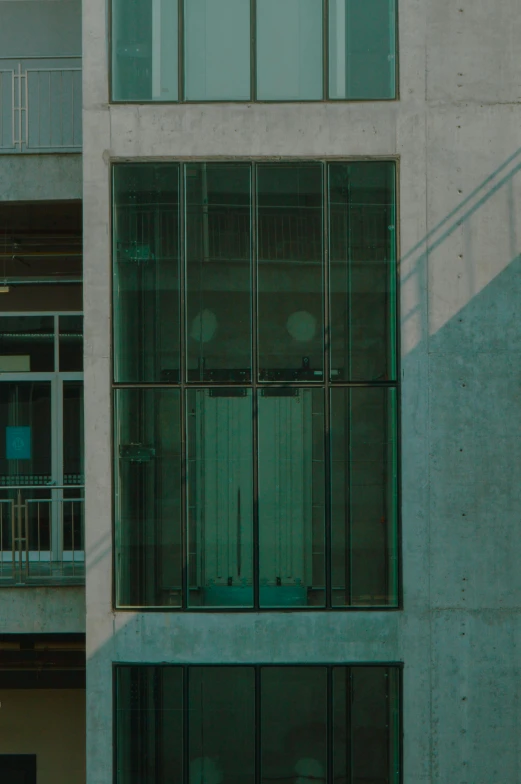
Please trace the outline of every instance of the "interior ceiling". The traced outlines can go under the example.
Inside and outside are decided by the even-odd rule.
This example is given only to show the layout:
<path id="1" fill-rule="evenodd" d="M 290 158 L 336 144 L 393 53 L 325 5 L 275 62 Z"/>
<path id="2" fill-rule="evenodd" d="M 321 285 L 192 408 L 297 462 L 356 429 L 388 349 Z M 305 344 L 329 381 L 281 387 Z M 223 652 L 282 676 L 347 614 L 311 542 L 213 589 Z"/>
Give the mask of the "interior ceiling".
<path id="1" fill-rule="evenodd" d="M 82 205 L 80 201 L 67 201 L 65 202 L 17 202 L 0 203 L 0 282 L 19 279 L 66 279 L 82 281 Z"/>

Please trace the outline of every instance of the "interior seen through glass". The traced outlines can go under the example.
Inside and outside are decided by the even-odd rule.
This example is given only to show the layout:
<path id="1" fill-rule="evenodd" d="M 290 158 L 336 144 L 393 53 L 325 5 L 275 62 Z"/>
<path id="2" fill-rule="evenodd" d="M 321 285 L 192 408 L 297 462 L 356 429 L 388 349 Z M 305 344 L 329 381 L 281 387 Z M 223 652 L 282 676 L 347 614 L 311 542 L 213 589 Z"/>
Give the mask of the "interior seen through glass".
<path id="1" fill-rule="evenodd" d="M 118 533 L 118 603 L 123 606 L 224 607 L 261 607 L 392 606 L 397 603 L 396 310 L 394 204 L 394 164 L 390 162 L 307 163 L 122 164 L 114 167 L 114 381 L 135 387 L 115 389 L 116 528 Z M 181 177 L 184 181 L 182 203 L 178 195 Z M 184 221 L 184 244 L 179 242 Z"/>

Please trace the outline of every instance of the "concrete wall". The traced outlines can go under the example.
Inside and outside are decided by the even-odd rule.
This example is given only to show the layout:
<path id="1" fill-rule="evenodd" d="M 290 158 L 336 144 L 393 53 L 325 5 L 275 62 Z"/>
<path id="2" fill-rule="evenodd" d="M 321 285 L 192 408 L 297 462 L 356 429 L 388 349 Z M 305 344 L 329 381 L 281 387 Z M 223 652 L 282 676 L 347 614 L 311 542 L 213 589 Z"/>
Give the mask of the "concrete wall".
<path id="1" fill-rule="evenodd" d="M 13 154 L 0 155 L 0 201 L 16 201 L 73 200 L 82 198 L 82 163 L 80 154 L 17 155 Z"/>
<path id="2" fill-rule="evenodd" d="M 24 588 L 8 587 L 1 588 L 1 632 L 5 634 L 76 634 L 85 632 L 85 590 L 83 586 L 52 587 L 41 587 L 29 586 Z"/>
<path id="3" fill-rule="evenodd" d="M 37 784 L 85 784 L 85 694 L 84 690 L 69 689 L 37 690 L 0 690 L 0 754 L 37 754 Z"/>
<path id="4" fill-rule="evenodd" d="M 90 0 L 84 6 L 84 162 L 87 492 L 88 781 L 99 784 L 111 782 L 111 661 L 230 662 L 404 662 L 404 784 L 459 782 L 467 784 L 504 784 L 521 780 L 521 682 L 517 651 L 521 625 L 520 539 L 517 532 L 521 503 L 518 475 L 521 465 L 519 387 L 521 379 L 519 318 L 521 250 L 518 224 L 521 204 L 520 18 L 517 0 L 506 0 L 493 13 L 487 0 L 456 4 L 450 0 L 400 0 L 400 101 L 378 104 L 108 106 L 106 0 Z M 111 603 L 110 238 L 109 161 L 124 158 L 362 156 L 396 157 L 399 161 L 400 197 L 402 400 L 402 554 L 404 609 L 398 612 L 209 615 L 137 613 L 113 613 Z"/>

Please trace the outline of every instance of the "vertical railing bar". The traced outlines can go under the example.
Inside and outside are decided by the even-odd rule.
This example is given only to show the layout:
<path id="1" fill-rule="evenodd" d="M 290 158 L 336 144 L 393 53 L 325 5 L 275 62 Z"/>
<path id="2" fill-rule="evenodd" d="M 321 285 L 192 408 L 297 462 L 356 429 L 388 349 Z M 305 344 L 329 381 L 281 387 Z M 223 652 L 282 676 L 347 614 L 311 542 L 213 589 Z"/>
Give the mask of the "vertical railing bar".
<path id="1" fill-rule="evenodd" d="M 181 515 L 182 525 L 181 529 L 182 557 L 182 594 L 181 603 L 182 609 L 187 609 L 189 604 L 189 570 L 190 566 L 189 547 L 189 508 L 187 494 L 187 473 L 188 469 L 186 452 L 187 444 L 186 390 L 185 386 L 186 374 L 185 330 L 186 248 L 186 195 L 185 190 L 186 164 L 181 163 L 178 167 L 178 186 L 179 190 L 178 207 L 178 219 L 179 223 L 178 246 L 179 269 L 178 273 L 179 285 L 179 303 L 180 333 L 179 338 L 180 360 L 179 365 L 181 432 Z"/>
<path id="2" fill-rule="evenodd" d="M 51 86 L 51 72 L 49 69 L 48 73 L 49 79 L 48 78 L 49 96 L 49 146 L 52 147 L 52 116 L 53 114 L 52 109 Z"/>
<path id="3" fill-rule="evenodd" d="M 330 307 L 330 244 L 329 221 L 329 163 L 323 165 L 323 176 L 322 181 L 323 193 L 322 208 L 323 234 L 322 241 L 323 257 L 324 315 L 324 429 L 325 492 L 324 499 L 325 531 L 325 572 L 326 608 L 332 608 L 332 577 L 331 573 L 332 561 L 332 554 L 331 485 L 331 387 L 330 383 L 331 375 L 331 330 Z"/>
<path id="4" fill-rule="evenodd" d="M 29 106 L 28 97 L 29 93 L 28 88 L 28 72 L 26 69 L 24 76 L 24 84 L 25 106 L 25 136 L 24 140 L 26 149 L 29 145 Z"/>
<path id="5" fill-rule="evenodd" d="M 41 147 L 41 76 L 39 73 L 38 76 L 37 82 L 38 88 L 38 147 Z"/>
<path id="6" fill-rule="evenodd" d="M 74 148 L 75 144 L 75 133 L 74 112 L 75 103 L 74 92 L 74 82 L 75 72 L 71 71 L 71 144 Z"/>
<path id="7" fill-rule="evenodd" d="M 60 143 L 58 146 L 64 147 L 63 119 L 64 109 L 63 102 L 64 104 L 63 91 L 63 70 L 60 70 L 60 130 Z"/>
<path id="8" fill-rule="evenodd" d="M 75 522 L 74 515 L 74 501 L 71 500 L 71 537 L 72 541 L 71 542 L 72 574 L 75 575 L 75 545 L 74 526 Z M 63 546 L 62 549 L 62 559 L 63 557 Z"/>
<path id="9" fill-rule="evenodd" d="M 258 348 L 257 315 L 258 310 L 257 295 L 258 255 L 257 195 L 257 163 L 252 163 L 250 167 L 250 189 L 251 193 L 250 218 L 250 250 L 251 262 L 250 267 L 252 296 L 251 301 L 251 353 L 252 407 L 253 476 L 253 605 L 256 610 L 260 607 L 260 553 L 259 530 L 259 519 L 258 436 Z"/>
<path id="10" fill-rule="evenodd" d="M 13 575 L 13 579 L 15 582 L 16 568 L 16 541 L 17 543 L 16 534 L 16 526 L 15 505 L 14 500 L 11 500 L 11 525 L 12 533 L 11 531 L 12 539 L 12 561 Z"/>

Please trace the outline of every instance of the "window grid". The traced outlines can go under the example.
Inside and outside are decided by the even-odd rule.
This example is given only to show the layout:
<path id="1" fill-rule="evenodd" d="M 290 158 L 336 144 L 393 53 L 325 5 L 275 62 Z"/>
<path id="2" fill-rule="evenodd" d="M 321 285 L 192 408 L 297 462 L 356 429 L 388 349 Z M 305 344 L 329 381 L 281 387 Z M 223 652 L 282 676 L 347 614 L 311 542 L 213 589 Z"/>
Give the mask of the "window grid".
<path id="1" fill-rule="evenodd" d="M 185 56 L 186 52 L 185 39 L 185 0 L 178 0 L 178 29 L 177 33 L 178 65 L 178 95 L 177 100 L 162 101 L 151 98 L 121 99 L 114 97 L 114 0 L 109 5 L 110 17 L 109 21 L 110 35 L 111 67 L 109 71 L 109 84 L 110 102 L 126 104 L 147 103 L 159 104 L 166 103 L 282 103 L 303 103 L 393 101 L 399 100 L 399 85 L 397 25 L 398 4 L 396 0 L 391 0 L 392 6 L 390 39 L 392 44 L 392 52 L 389 56 L 394 66 L 389 73 L 392 85 L 390 97 L 330 97 L 330 55 L 329 14 L 330 0 L 322 0 L 323 31 L 322 42 L 322 98 L 303 98 L 259 99 L 257 93 L 257 0 L 250 0 L 250 99 L 186 99 L 185 94 Z"/>
<path id="2" fill-rule="evenodd" d="M 260 604 L 259 555 L 259 472 L 258 449 L 258 400 L 263 390 L 284 389 L 323 391 L 324 417 L 325 517 L 325 603 L 321 606 L 290 607 L 292 611 L 336 611 L 398 609 L 400 605 L 399 539 L 400 521 L 398 502 L 399 483 L 398 462 L 399 443 L 395 438 L 394 465 L 396 478 L 394 500 L 396 523 L 394 549 L 397 562 L 391 563 L 386 559 L 387 583 L 393 573 L 394 599 L 388 603 L 363 605 L 351 604 L 352 580 L 348 579 L 345 586 L 347 604 L 335 604 L 333 600 L 332 569 L 332 516 L 331 507 L 332 487 L 331 464 L 331 392 L 335 389 L 389 389 L 399 393 L 398 351 L 396 323 L 387 319 L 390 329 L 391 352 L 390 369 L 394 371 L 392 380 L 353 381 L 333 379 L 331 375 L 330 326 L 331 294 L 329 283 L 330 268 L 329 227 L 329 161 L 298 159 L 292 161 L 282 160 L 273 165 L 296 166 L 309 163 L 322 163 L 322 222 L 323 226 L 322 247 L 322 275 L 324 330 L 324 371 L 320 381 L 259 381 L 258 343 L 258 269 L 257 174 L 258 166 L 267 164 L 263 161 L 234 161 L 234 163 L 249 163 L 252 171 L 251 186 L 251 316 L 253 327 L 251 334 L 251 379 L 247 381 L 190 381 L 187 376 L 186 325 L 187 228 L 186 170 L 190 163 L 179 163 L 179 228 L 180 261 L 179 270 L 180 294 L 180 379 L 176 383 L 146 382 L 119 382 L 113 377 L 113 390 L 134 389 L 176 389 L 180 390 L 181 475 L 183 479 L 181 484 L 182 598 L 182 606 L 154 605 L 136 605 L 145 610 L 206 612 L 267 612 L 288 611 L 288 607 L 267 607 Z M 191 390 L 229 389 L 235 387 L 252 391 L 253 485 L 253 606 L 235 607 L 200 606 L 190 605 L 188 493 L 187 488 L 188 464 L 187 433 L 188 423 L 186 399 Z M 396 314 L 397 264 L 391 277 L 392 285 L 386 302 L 390 314 Z M 393 255 L 396 260 L 396 195 L 392 201 L 393 224 L 388 227 L 392 232 Z M 115 606 L 123 610 L 132 609 L 136 606 L 118 603 L 116 585 Z M 391 420 L 397 434 L 398 397 L 395 397 L 395 416 Z M 346 514 L 346 537 L 351 535 L 350 510 Z M 346 472 L 349 479 L 352 463 L 348 459 Z M 331 162 L 346 164 L 353 162 L 348 159 Z M 347 551 L 351 554 L 351 543 L 347 541 Z"/>
<path id="3" fill-rule="evenodd" d="M 207 671 L 253 671 L 254 763 L 254 778 L 252 784 L 260 784 L 267 780 L 262 771 L 263 745 L 263 675 L 271 672 L 326 671 L 326 707 L 325 724 L 326 748 L 326 769 L 317 784 L 333 784 L 340 781 L 344 784 L 354 784 L 363 780 L 356 776 L 354 758 L 356 753 L 362 753 L 353 735 L 353 704 L 357 689 L 354 682 L 360 672 L 382 673 L 385 679 L 386 729 L 386 779 L 377 778 L 390 784 L 399 784 L 403 781 L 402 762 L 403 725 L 402 712 L 402 663 L 386 663 L 326 664 L 322 663 L 272 664 L 223 664 L 214 663 L 197 665 L 177 664 L 115 663 L 113 671 L 114 736 L 113 753 L 113 784 L 136 784 L 121 767 L 122 728 L 125 714 L 134 714 L 134 732 L 137 719 L 139 728 L 126 743 L 125 753 L 130 739 L 133 757 L 138 758 L 138 766 L 151 752 L 147 746 L 143 755 L 144 734 L 139 733 L 143 726 L 138 717 L 143 710 L 161 724 L 164 705 L 162 689 L 164 673 L 178 671 L 181 676 L 180 704 L 182 715 L 181 763 L 183 784 L 191 783 L 190 768 L 190 724 L 191 720 L 190 685 L 191 674 Z M 338 776 L 336 767 L 335 741 L 338 731 L 335 721 L 335 677 L 343 675 L 347 687 L 345 739 L 345 776 Z M 162 784 L 165 773 L 160 757 L 161 740 L 158 736 L 156 724 L 151 740 L 155 747 L 153 782 Z M 137 771 L 139 784 L 153 784 L 146 767 Z M 124 694 L 124 678 L 129 678 L 133 686 L 130 693 Z M 373 708 L 376 691 L 372 691 Z M 316 780 L 316 776 L 310 775 L 310 780 Z"/>

